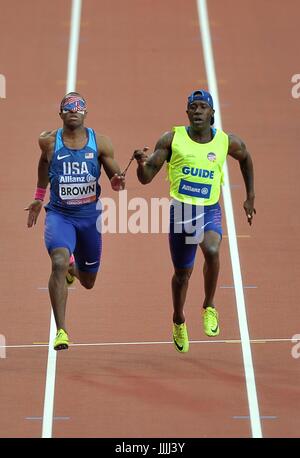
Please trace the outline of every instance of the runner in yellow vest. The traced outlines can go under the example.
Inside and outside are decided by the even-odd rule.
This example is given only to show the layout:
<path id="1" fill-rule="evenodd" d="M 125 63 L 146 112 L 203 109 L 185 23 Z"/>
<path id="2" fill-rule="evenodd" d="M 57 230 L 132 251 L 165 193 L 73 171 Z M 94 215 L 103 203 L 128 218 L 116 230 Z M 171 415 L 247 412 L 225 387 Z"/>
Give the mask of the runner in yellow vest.
<path id="1" fill-rule="evenodd" d="M 157 143 L 154 151 L 149 157 L 146 153 L 148 148 L 135 151 L 134 156 L 138 163 L 137 174 L 139 181 L 143 184 L 150 183 L 167 160 L 171 198 L 169 243 L 174 269 L 174 274 L 172 279 L 173 315 L 173 339 L 176 350 L 183 353 L 188 351 L 189 347 L 188 333 L 185 321 L 184 307 L 189 281 L 193 268 L 197 247 L 201 247 L 205 260 L 203 268 L 205 297 L 203 304 L 203 324 L 206 335 L 217 336 L 220 331 L 218 313 L 215 307 L 214 299 L 219 271 L 219 251 L 222 238 L 221 211 L 219 199 L 223 175 L 222 168 L 228 154 L 239 162 L 246 189 L 246 199 L 243 205 L 248 222 L 251 226 L 253 216 L 256 212 L 254 206 L 254 184 L 252 159 L 243 141 L 235 135 L 226 133 L 219 129 L 213 128 L 214 120 L 213 98 L 206 90 L 196 90 L 188 97 L 187 112 L 190 123 L 188 127 L 183 126 L 175 127 L 160 138 Z"/>

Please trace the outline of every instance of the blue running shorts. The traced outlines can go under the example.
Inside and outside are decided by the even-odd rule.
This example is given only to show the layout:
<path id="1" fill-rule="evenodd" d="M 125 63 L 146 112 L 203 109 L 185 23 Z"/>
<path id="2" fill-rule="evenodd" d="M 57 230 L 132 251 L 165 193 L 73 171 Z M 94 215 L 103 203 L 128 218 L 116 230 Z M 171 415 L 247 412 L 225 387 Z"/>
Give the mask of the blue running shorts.
<path id="1" fill-rule="evenodd" d="M 46 247 L 49 253 L 56 248 L 67 248 L 70 254 L 74 254 L 76 264 L 79 270 L 85 272 L 95 272 L 99 271 L 102 248 L 102 238 L 101 234 L 98 230 L 96 225 L 99 214 L 87 217 L 79 217 L 66 215 L 60 212 L 46 209 L 44 237 Z"/>
<path id="2" fill-rule="evenodd" d="M 170 251 L 174 267 L 179 269 L 190 268 L 194 265 L 197 248 L 203 239 L 204 233 L 208 231 L 213 231 L 218 233 L 222 239 L 222 215 L 219 203 L 208 206 L 200 206 L 185 204 L 175 200 L 171 201 L 170 213 L 169 240 Z"/>

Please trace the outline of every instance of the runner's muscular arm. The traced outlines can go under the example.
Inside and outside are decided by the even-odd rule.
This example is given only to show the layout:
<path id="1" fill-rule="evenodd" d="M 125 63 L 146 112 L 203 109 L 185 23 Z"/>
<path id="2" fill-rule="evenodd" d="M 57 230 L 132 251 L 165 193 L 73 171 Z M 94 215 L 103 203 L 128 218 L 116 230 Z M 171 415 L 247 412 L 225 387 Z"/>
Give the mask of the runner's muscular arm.
<path id="1" fill-rule="evenodd" d="M 107 137 L 103 135 L 97 135 L 98 155 L 99 162 L 103 165 L 105 172 L 111 183 L 112 188 L 117 191 L 124 189 L 125 185 L 125 177 L 121 173 L 120 167 L 114 158 L 114 149 L 111 140 Z"/>
<path id="2" fill-rule="evenodd" d="M 157 142 L 153 153 L 149 157 L 145 154 L 148 149 L 147 147 L 142 150 L 137 150 L 134 152 L 134 156 L 137 161 L 138 165 L 137 172 L 137 176 L 139 180 L 142 184 L 146 184 L 150 183 L 155 176 L 160 170 L 165 162 L 171 154 L 171 147 L 174 134 L 173 132 L 166 132 Z"/>
<path id="3" fill-rule="evenodd" d="M 229 133 L 229 145 L 228 154 L 235 159 L 239 161 L 241 172 L 244 180 L 246 191 L 246 200 L 244 203 L 244 208 L 247 216 L 248 222 L 251 226 L 252 223 L 253 213 L 256 214 L 256 211 L 254 207 L 255 192 L 254 191 L 254 172 L 252 159 L 250 154 L 247 149 L 245 143 L 237 136 Z"/>
<path id="4" fill-rule="evenodd" d="M 42 188 L 46 190 L 49 182 L 49 178 L 48 174 L 49 168 L 49 163 L 51 158 L 54 139 L 52 132 L 43 132 L 39 138 L 39 144 L 41 151 L 41 153 L 38 164 L 38 171 L 37 188 Z M 43 206 L 43 200 L 36 199 L 24 210 L 28 211 L 27 226 L 29 228 L 36 224 L 39 214 Z"/>
<path id="5" fill-rule="evenodd" d="M 39 145 L 41 150 L 41 154 L 38 165 L 38 176 L 37 187 L 46 189 L 49 182 L 49 178 L 48 174 L 49 170 L 49 154 L 51 154 L 50 148 L 53 144 L 52 138 L 49 136 L 50 132 L 43 132 L 39 138 Z"/>

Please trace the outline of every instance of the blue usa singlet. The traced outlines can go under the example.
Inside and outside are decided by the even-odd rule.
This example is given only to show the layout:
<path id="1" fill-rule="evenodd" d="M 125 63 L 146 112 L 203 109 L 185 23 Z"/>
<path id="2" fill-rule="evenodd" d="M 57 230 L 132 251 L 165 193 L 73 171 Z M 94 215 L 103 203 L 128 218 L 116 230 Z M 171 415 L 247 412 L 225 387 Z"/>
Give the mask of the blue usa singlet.
<path id="1" fill-rule="evenodd" d="M 101 167 L 98 160 L 98 152 L 94 130 L 86 127 L 87 139 L 86 145 L 81 149 L 71 149 L 64 144 L 62 136 L 62 128 L 57 130 L 53 155 L 49 168 L 50 192 L 50 202 L 47 204 L 46 209 L 55 210 L 69 215 L 86 216 L 91 216 L 100 212 L 95 208 L 101 192 L 101 188 L 98 182 L 101 172 Z"/>

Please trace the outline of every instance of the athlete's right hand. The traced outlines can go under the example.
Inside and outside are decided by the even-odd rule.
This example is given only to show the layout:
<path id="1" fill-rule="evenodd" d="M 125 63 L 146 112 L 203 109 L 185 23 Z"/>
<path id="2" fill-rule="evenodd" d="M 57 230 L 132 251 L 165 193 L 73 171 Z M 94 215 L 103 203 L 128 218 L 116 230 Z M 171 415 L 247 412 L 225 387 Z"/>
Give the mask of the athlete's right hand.
<path id="1" fill-rule="evenodd" d="M 28 213 L 27 226 L 29 228 L 36 224 L 39 214 L 43 206 L 43 202 L 40 200 L 34 200 L 28 207 L 23 210 L 30 212 Z"/>
<path id="2" fill-rule="evenodd" d="M 145 154 L 149 149 L 148 147 L 144 147 L 143 150 L 135 150 L 134 153 L 133 157 L 135 158 L 138 164 L 144 166 L 148 158 L 149 157 Z"/>

